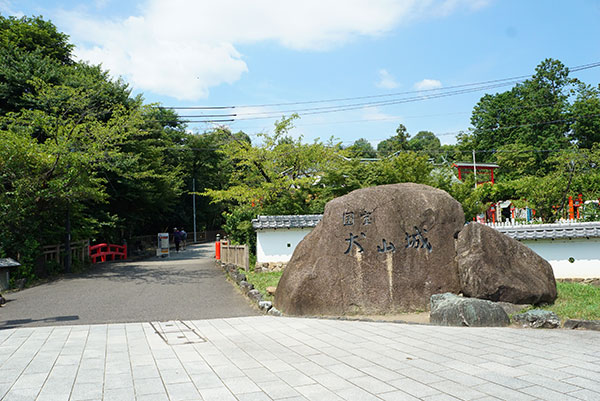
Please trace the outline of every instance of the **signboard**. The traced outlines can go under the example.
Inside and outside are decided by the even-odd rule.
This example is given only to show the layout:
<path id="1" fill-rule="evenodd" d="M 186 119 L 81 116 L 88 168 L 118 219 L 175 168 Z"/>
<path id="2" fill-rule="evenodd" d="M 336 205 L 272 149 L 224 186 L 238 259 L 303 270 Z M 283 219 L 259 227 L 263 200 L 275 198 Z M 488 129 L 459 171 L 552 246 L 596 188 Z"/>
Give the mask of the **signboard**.
<path id="1" fill-rule="evenodd" d="M 169 233 L 159 233 L 157 237 L 157 248 L 156 252 L 157 256 L 165 257 L 169 256 Z"/>

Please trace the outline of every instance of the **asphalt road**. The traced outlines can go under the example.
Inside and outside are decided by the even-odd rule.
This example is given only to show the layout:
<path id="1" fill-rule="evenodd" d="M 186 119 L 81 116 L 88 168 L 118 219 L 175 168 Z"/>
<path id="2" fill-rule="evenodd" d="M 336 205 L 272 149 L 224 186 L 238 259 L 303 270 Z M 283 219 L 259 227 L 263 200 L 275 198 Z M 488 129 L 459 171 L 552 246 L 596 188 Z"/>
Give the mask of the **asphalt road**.
<path id="1" fill-rule="evenodd" d="M 86 274 L 72 275 L 17 292 L 3 294 L 8 302 L 0 310 L 0 329 L 22 327 L 107 323 L 142 322 L 176 320 L 189 320 L 260 315 L 225 277 L 224 272 L 214 264 L 213 244 L 190 245 L 186 250 L 167 258 L 153 258 L 142 261 L 104 263 L 95 265 Z"/>

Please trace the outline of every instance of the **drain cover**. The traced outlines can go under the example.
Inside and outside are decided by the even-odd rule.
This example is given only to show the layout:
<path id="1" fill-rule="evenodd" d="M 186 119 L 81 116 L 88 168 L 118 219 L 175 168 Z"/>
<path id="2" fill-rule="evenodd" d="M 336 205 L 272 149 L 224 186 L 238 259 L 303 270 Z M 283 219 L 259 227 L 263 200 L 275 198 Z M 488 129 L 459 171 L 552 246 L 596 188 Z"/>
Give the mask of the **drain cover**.
<path id="1" fill-rule="evenodd" d="M 169 345 L 180 345 L 200 343 L 206 342 L 206 340 L 202 337 L 191 327 L 186 323 L 182 321 L 170 321 L 168 322 L 150 322 L 150 324 L 158 335 Z"/>

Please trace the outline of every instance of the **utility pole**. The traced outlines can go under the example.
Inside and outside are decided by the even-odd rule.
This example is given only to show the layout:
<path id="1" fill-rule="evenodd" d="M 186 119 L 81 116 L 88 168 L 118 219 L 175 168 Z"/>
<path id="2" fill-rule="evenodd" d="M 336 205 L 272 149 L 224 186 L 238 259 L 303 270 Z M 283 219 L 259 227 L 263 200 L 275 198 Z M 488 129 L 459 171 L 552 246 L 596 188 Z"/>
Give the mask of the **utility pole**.
<path id="1" fill-rule="evenodd" d="M 71 232 L 70 209 L 70 202 L 71 201 L 67 200 L 66 226 L 65 245 L 65 261 L 64 259 L 65 269 L 66 273 L 71 273 L 71 245 L 70 247 L 71 239 Z"/>
<path id="2" fill-rule="evenodd" d="M 477 181 L 476 164 L 476 160 L 475 151 L 473 148 L 472 153 L 473 160 L 474 178 L 475 183 L 474 185 L 475 190 L 477 187 Z"/>
<path id="3" fill-rule="evenodd" d="M 193 178 L 193 222 L 194 238 L 194 242 L 195 244 L 197 240 L 196 227 L 196 211 L 195 192 L 195 178 Z"/>

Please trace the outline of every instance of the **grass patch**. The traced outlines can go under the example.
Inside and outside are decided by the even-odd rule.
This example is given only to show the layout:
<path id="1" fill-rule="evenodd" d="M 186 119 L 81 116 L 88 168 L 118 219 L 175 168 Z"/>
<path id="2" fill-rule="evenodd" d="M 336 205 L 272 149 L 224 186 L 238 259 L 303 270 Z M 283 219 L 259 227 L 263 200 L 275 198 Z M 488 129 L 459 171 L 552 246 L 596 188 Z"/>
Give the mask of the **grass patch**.
<path id="1" fill-rule="evenodd" d="M 567 319 L 600 320 L 600 287 L 593 286 L 588 284 L 563 282 L 557 282 L 558 296 L 554 304 L 543 306 L 541 309 L 552 311 L 558 315 L 563 321 Z M 260 291 L 263 295 L 263 299 L 272 301 L 274 297 L 266 293 L 266 288 L 270 286 L 277 286 L 283 272 L 264 272 L 259 273 L 251 272 L 245 272 L 248 282 L 252 283 L 256 289 Z"/>
<path id="2" fill-rule="evenodd" d="M 283 272 L 282 271 L 278 272 L 263 272 L 259 273 L 251 272 L 245 272 L 248 281 L 255 286 L 253 287 L 260 291 L 263 295 L 263 299 L 266 300 L 272 301 L 274 297 L 266 293 L 266 288 L 270 286 L 277 286 Z"/>
<path id="3" fill-rule="evenodd" d="M 568 319 L 600 320 L 600 287 L 579 283 L 557 282 L 558 297 L 553 304 L 542 307 L 541 309 L 553 311 L 563 320 Z"/>

